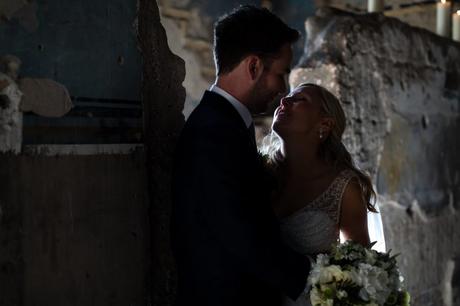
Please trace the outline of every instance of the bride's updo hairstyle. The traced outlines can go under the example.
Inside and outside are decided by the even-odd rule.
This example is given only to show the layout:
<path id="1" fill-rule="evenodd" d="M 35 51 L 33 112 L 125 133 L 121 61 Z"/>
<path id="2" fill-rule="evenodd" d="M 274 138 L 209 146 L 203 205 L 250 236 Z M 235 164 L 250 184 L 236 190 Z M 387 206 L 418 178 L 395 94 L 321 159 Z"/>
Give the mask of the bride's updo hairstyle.
<path id="1" fill-rule="evenodd" d="M 351 156 L 342 141 L 342 137 L 346 127 L 346 119 L 345 114 L 339 100 L 333 94 L 323 87 L 310 83 L 302 83 L 296 88 L 307 87 L 312 88 L 320 99 L 322 116 L 333 118 L 334 123 L 330 133 L 325 135 L 325 139 L 321 142 L 319 152 L 320 157 L 333 164 L 335 168 L 346 168 L 351 170 L 357 175 L 362 191 L 363 197 L 369 211 L 377 212 L 374 206 L 371 202 L 375 202 L 376 195 L 372 185 L 370 177 L 356 166 Z M 268 154 L 271 163 L 275 168 L 283 162 L 283 157 L 281 153 L 281 141 L 278 135 L 274 131 L 265 138 L 262 149 L 262 153 Z"/>

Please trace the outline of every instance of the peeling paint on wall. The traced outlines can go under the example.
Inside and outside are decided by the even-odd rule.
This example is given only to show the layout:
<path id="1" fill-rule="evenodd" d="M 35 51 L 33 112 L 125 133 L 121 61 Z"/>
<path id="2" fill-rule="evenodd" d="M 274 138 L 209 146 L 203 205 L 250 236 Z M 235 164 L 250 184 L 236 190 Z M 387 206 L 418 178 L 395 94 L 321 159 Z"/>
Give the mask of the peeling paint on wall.
<path id="1" fill-rule="evenodd" d="M 42 79 L 22 78 L 19 82 L 19 87 L 24 94 L 21 105 L 21 111 L 26 112 L 33 112 L 41 116 L 48 117 L 62 117 L 70 111 L 73 105 L 69 94 L 66 87 L 52 80 L 46 79 Z"/>

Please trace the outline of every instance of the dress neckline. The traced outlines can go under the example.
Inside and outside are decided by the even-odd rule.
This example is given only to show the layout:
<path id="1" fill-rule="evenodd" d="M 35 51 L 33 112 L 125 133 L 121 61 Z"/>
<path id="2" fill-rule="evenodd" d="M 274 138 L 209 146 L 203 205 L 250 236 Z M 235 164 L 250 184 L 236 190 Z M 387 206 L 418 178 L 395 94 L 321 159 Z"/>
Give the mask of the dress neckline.
<path id="1" fill-rule="evenodd" d="M 307 203 L 307 204 L 296 210 L 290 214 L 280 219 L 281 221 L 285 221 L 294 217 L 299 214 L 307 208 L 311 207 L 314 203 L 318 201 L 322 198 L 328 193 L 341 177 L 345 175 L 345 172 L 350 171 L 352 171 L 349 169 L 345 169 L 341 171 L 337 174 L 337 175 L 325 190 L 312 200 Z"/>

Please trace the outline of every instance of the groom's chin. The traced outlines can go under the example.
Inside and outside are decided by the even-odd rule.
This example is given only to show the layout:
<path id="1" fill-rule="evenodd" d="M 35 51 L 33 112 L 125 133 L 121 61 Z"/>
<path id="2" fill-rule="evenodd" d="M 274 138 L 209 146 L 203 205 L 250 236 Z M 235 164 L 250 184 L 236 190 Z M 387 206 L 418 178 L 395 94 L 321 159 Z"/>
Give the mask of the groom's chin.
<path id="1" fill-rule="evenodd" d="M 249 109 L 252 115 L 256 115 L 258 116 L 265 115 L 267 112 L 267 103 L 256 103 L 258 104 L 253 104 L 250 109 Z"/>

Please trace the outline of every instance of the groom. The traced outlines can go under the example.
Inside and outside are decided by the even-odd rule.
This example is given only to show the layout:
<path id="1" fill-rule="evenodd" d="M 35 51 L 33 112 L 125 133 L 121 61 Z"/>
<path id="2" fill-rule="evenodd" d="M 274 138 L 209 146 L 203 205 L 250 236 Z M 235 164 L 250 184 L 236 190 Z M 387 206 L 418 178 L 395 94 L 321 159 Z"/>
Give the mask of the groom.
<path id="1" fill-rule="evenodd" d="M 298 40 L 299 34 L 266 9 L 249 6 L 243 6 L 216 21 L 214 32 L 214 52 L 217 75 L 215 83 L 204 95 L 200 103 L 190 116 L 182 132 L 176 153 L 173 192 L 172 243 L 178 269 L 178 291 L 176 305 L 225 306 L 261 306 L 280 305 L 282 294 L 296 299 L 304 289 L 310 265 L 307 258 L 296 253 L 284 245 L 280 239 L 279 226 L 270 206 L 268 185 L 256 147 L 253 121 L 251 115 L 263 112 L 271 101 L 286 90 L 285 78 L 289 71 L 292 58 L 291 44 Z"/>

